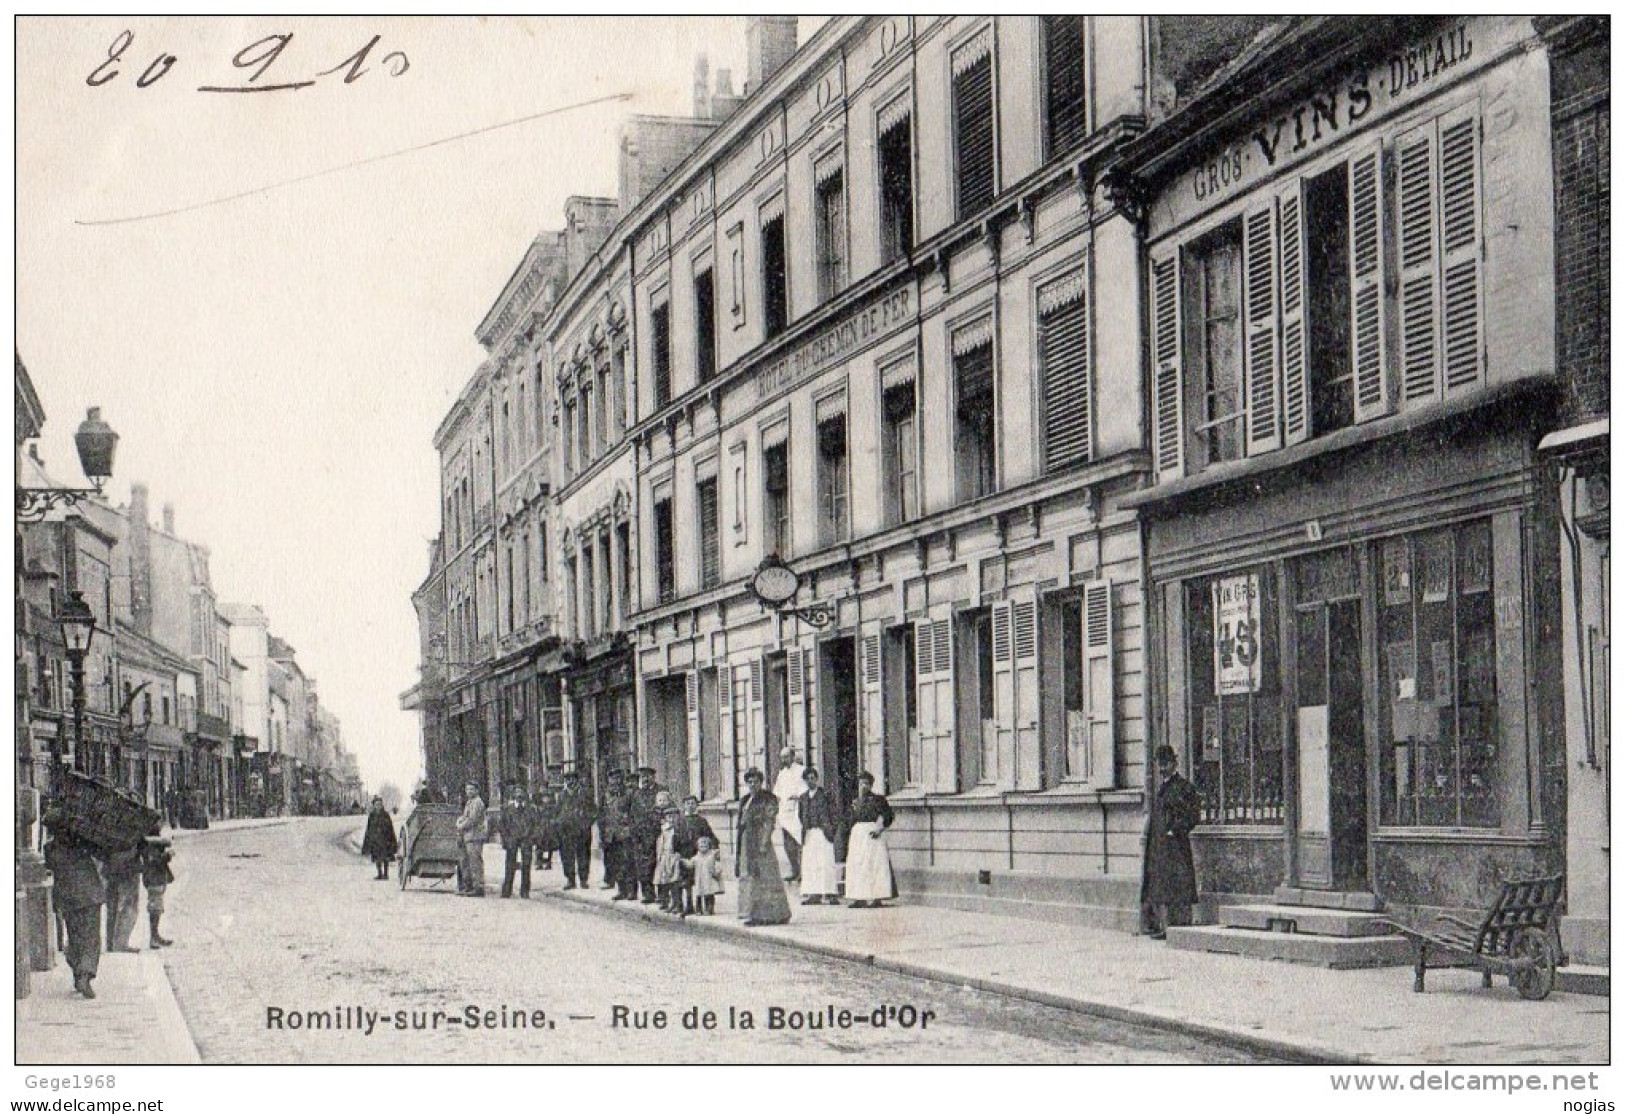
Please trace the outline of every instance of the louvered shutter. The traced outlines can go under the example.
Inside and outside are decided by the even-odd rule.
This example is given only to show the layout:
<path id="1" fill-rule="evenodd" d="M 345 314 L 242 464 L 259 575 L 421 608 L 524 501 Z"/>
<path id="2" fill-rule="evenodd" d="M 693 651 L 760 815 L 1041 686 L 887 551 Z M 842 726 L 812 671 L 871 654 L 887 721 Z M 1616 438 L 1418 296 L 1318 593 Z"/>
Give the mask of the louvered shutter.
<path id="1" fill-rule="evenodd" d="M 889 792 L 893 787 L 888 784 L 877 784 L 887 780 L 887 765 L 885 761 L 881 651 L 881 639 L 878 624 L 866 624 L 858 643 L 859 657 L 861 766 L 875 774 L 878 792 Z"/>
<path id="2" fill-rule="evenodd" d="M 913 739 L 909 740 L 910 751 L 909 774 L 912 783 L 928 790 L 935 784 L 935 757 L 934 750 L 937 730 L 934 679 L 935 670 L 931 620 L 918 620 L 913 627 L 915 642 L 915 674 L 913 681 L 916 691 L 916 725 Z"/>
<path id="3" fill-rule="evenodd" d="M 1039 325 L 1043 383 L 1045 470 L 1052 473 L 1092 457 L 1093 395 L 1089 343 L 1088 317 L 1084 276 L 1082 271 L 1039 290 Z"/>
<path id="4" fill-rule="evenodd" d="M 736 722 L 736 736 L 739 740 L 736 750 L 740 770 L 755 765 L 765 769 L 765 710 L 764 685 L 765 664 L 759 657 L 750 663 L 749 672 L 748 708 L 747 725 L 743 729 Z"/>
<path id="5" fill-rule="evenodd" d="M 1279 392 L 1278 303 L 1277 291 L 1275 214 L 1273 200 L 1245 214 L 1243 253 L 1245 336 L 1246 451 L 1249 456 L 1281 448 Z"/>
<path id="6" fill-rule="evenodd" d="M 1396 144 L 1398 207 L 1398 249 L 1400 265 L 1399 295 L 1401 380 L 1402 398 L 1407 403 L 1437 398 L 1439 364 L 1437 343 L 1438 297 L 1436 278 L 1437 245 L 1436 144 L 1435 124 L 1431 123 L 1401 136 Z"/>
<path id="7" fill-rule="evenodd" d="M 733 705 L 734 693 L 732 670 L 726 663 L 717 663 L 717 693 L 719 737 L 717 750 L 715 756 L 718 769 L 714 771 L 706 771 L 709 781 L 714 779 L 719 787 L 737 784 L 731 770 L 736 743 L 734 709 Z"/>
<path id="8" fill-rule="evenodd" d="M 807 749 L 807 699 L 804 655 L 800 647 L 792 646 L 787 651 L 787 690 L 789 709 L 789 721 L 786 725 L 786 736 L 788 743 L 804 761 L 811 761 Z"/>
<path id="9" fill-rule="evenodd" d="M 1184 474 L 1184 434 L 1180 315 L 1180 289 L 1177 250 L 1152 262 L 1152 311 L 1155 461 L 1159 480 L 1177 479 Z"/>
<path id="10" fill-rule="evenodd" d="M 990 205 L 996 191 L 993 113 L 993 79 L 990 37 L 984 33 L 975 43 L 955 55 L 952 87 L 955 136 L 957 215 L 962 219 Z"/>
<path id="11" fill-rule="evenodd" d="M 959 784 L 955 743 L 955 705 L 953 688 L 952 635 L 951 619 L 920 620 L 916 625 L 917 651 L 916 667 L 921 766 L 918 778 L 921 787 L 932 792 L 955 792 Z"/>
<path id="12" fill-rule="evenodd" d="M 1290 184 L 1278 196 L 1279 219 L 1281 364 L 1281 419 L 1284 444 L 1291 445 L 1306 440 L 1310 432 L 1310 415 L 1308 349 L 1308 308 L 1305 300 L 1307 251 L 1306 218 L 1302 195 L 1302 184 L 1300 179 Z"/>
<path id="13" fill-rule="evenodd" d="M 703 753 L 704 749 L 700 720 L 699 676 L 697 671 L 691 670 L 685 675 L 686 687 L 686 730 L 687 784 L 696 787 L 697 791 L 703 793 L 707 775 Z M 668 728 L 675 728 L 677 724 L 669 723 Z"/>
<path id="14" fill-rule="evenodd" d="M 1439 122 L 1442 350 L 1445 394 L 1479 386 L 1481 379 L 1482 360 L 1481 261 L 1481 178 L 1479 166 L 1479 121 L 1476 104 L 1467 105 L 1443 116 Z"/>
<path id="15" fill-rule="evenodd" d="M 1111 580 L 1100 580 L 1086 584 L 1083 609 L 1084 683 L 1089 737 L 1087 750 L 1088 768 L 1084 778 L 1090 788 L 1098 791 L 1115 787 L 1115 697 L 1114 622 Z"/>
<path id="16" fill-rule="evenodd" d="M 1086 136 L 1085 62 L 1084 17 L 1076 15 L 1044 16 L 1044 52 L 1046 87 L 1046 109 L 1049 141 L 1047 157 L 1052 158 L 1075 147 Z"/>
<path id="17" fill-rule="evenodd" d="M 982 758 L 979 781 L 1003 785 L 1013 763 L 1015 723 L 1016 718 L 1011 623 L 1011 603 L 1002 601 L 991 608 L 993 693 L 994 697 L 993 722 L 981 724 Z M 988 745 L 990 728 L 992 747 Z"/>
<path id="18" fill-rule="evenodd" d="M 1389 410 L 1384 322 L 1383 255 L 1383 182 L 1380 144 L 1373 144 L 1350 161 L 1349 177 L 1351 329 L 1356 423 L 1384 416 Z"/>
<path id="19" fill-rule="evenodd" d="M 1043 787 L 1042 758 L 1039 725 L 1040 710 L 1038 605 L 1035 597 L 1016 599 L 1011 605 L 1014 742 L 1014 757 L 1009 781 L 1017 790 L 1035 790 Z"/>

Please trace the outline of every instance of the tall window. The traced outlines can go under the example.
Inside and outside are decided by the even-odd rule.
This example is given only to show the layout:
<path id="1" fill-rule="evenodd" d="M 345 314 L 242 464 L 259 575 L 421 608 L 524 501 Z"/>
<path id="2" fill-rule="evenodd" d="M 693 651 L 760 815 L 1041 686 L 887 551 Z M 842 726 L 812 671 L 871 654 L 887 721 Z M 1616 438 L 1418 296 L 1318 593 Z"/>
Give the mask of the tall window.
<path id="1" fill-rule="evenodd" d="M 620 611 L 619 617 L 625 619 L 630 613 L 630 601 L 633 590 L 633 576 L 631 558 L 630 524 L 622 521 L 616 528 L 616 538 L 620 591 L 619 597 Z"/>
<path id="2" fill-rule="evenodd" d="M 1093 403 L 1088 314 L 1082 271 L 1050 284 L 1039 291 L 1039 339 L 1042 381 L 1043 427 L 1043 457 L 1046 471 L 1052 473 L 1091 458 Z"/>
<path id="3" fill-rule="evenodd" d="M 763 515 L 764 547 L 768 552 L 787 557 L 791 554 L 791 528 L 788 453 L 787 440 L 764 447 L 763 451 L 764 503 Z"/>
<path id="4" fill-rule="evenodd" d="M 535 443 L 539 447 L 546 443 L 546 395 L 543 389 L 543 368 L 539 366 L 535 369 L 532 396 L 532 403 L 534 408 L 535 434 Z"/>
<path id="5" fill-rule="evenodd" d="M 669 303 L 663 302 L 654 308 L 651 315 L 651 357 L 654 393 L 654 409 L 658 411 L 668 405 L 671 399 L 671 348 Z"/>
<path id="6" fill-rule="evenodd" d="M 883 399 L 884 441 L 883 446 L 883 478 L 885 497 L 886 523 L 891 526 L 918 518 L 918 452 L 915 385 L 911 379 L 887 387 Z"/>
<path id="7" fill-rule="evenodd" d="M 1496 828 L 1500 822 L 1496 664 L 1496 627 L 1491 524 L 1486 520 L 1388 540 L 1380 545 L 1379 675 L 1384 681 L 1379 719 L 1381 746 L 1381 820 L 1386 825 Z"/>
<path id="8" fill-rule="evenodd" d="M 964 219 L 991 204 L 996 191 L 993 86 L 993 68 L 990 31 L 984 30 L 979 37 L 954 55 L 952 91 L 957 219 Z"/>
<path id="9" fill-rule="evenodd" d="M 821 420 L 817 429 L 819 505 L 820 519 L 820 544 L 825 546 L 845 541 L 849 536 L 848 505 L 848 459 L 846 417 L 843 411 Z"/>
<path id="10" fill-rule="evenodd" d="M 705 590 L 720 585 L 721 578 L 718 482 L 715 475 L 698 482 L 696 486 L 696 507 L 700 555 L 700 587 Z"/>
<path id="11" fill-rule="evenodd" d="M 956 396 L 955 456 L 957 489 L 962 503 L 994 492 L 996 451 L 993 376 L 993 347 L 991 335 L 988 334 L 962 348 L 956 337 L 954 364 Z"/>
<path id="12" fill-rule="evenodd" d="M 613 597 L 614 593 L 612 581 L 614 567 L 611 562 L 611 537 L 608 529 L 601 529 L 598 534 L 596 544 L 598 553 L 595 567 L 603 580 L 603 588 L 598 594 L 598 603 L 596 615 L 597 630 L 601 633 L 607 632 L 611 629 L 613 621 Z"/>
<path id="13" fill-rule="evenodd" d="M 625 433 L 628 422 L 627 403 L 629 392 L 627 378 L 627 349 L 624 343 L 614 349 L 611 366 L 611 390 L 605 399 L 613 397 L 612 412 L 612 427 L 617 441 Z"/>
<path id="14" fill-rule="evenodd" d="M 601 447 L 594 444 L 595 420 L 595 393 L 590 379 L 584 375 L 580 387 L 580 404 L 578 415 L 580 436 L 579 459 L 583 470 L 595 460 Z"/>
<path id="15" fill-rule="evenodd" d="M 546 522 L 538 522 L 538 541 L 537 554 L 539 578 L 544 588 L 549 580 L 550 576 L 550 565 L 548 547 L 548 534 Z"/>
<path id="16" fill-rule="evenodd" d="M 1282 230 L 1283 296 L 1302 298 L 1312 291 L 1314 311 L 1308 314 L 1309 436 L 1317 436 L 1352 425 L 1354 418 L 1354 367 L 1352 343 L 1349 237 L 1349 178 L 1346 164 L 1342 164 L 1305 182 L 1302 196 L 1305 214 L 1307 291 L 1297 291 L 1287 279 L 1297 272 L 1298 243 L 1286 226 Z M 1300 404 L 1290 395 L 1284 401 L 1289 409 Z"/>
<path id="17" fill-rule="evenodd" d="M 561 410 L 563 461 L 565 476 L 567 480 L 574 475 L 576 468 L 576 416 L 577 406 L 575 397 L 571 395 L 563 400 Z"/>
<path id="18" fill-rule="evenodd" d="M 1193 286 L 1189 304 L 1195 309 L 1189 329 L 1192 354 L 1195 413 L 1198 419 L 1193 427 L 1195 456 L 1201 465 L 1237 459 L 1243 454 L 1243 428 L 1241 290 L 1241 226 L 1239 221 L 1228 224 L 1193 249 L 1188 258 L 1188 274 Z"/>
<path id="19" fill-rule="evenodd" d="M 506 629 L 504 633 L 510 633 L 516 628 L 516 581 L 514 551 L 511 541 L 505 548 L 506 570 L 506 597 L 505 606 Z"/>
<path id="20" fill-rule="evenodd" d="M 889 262 L 909 252 L 913 248 L 914 218 L 912 143 L 911 118 L 905 109 L 889 116 L 884 110 L 878 124 L 877 154 L 880 173 L 881 248 L 883 262 Z"/>
<path id="21" fill-rule="evenodd" d="M 575 554 L 567 554 L 563 563 L 564 576 L 563 597 L 569 616 L 569 631 L 573 637 L 582 637 L 577 594 L 578 587 L 577 562 Z"/>
<path id="22" fill-rule="evenodd" d="M 1045 79 L 1046 159 L 1054 158 L 1076 147 L 1087 134 L 1085 68 L 1084 18 L 1076 15 L 1043 17 Z"/>
<path id="23" fill-rule="evenodd" d="M 591 639 L 598 633 L 596 625 L 597 615 L 595 565 L 595 545 L 591 539 L 587 539 L 580 552 L 580 611 L 582 622 L 581 638 Z"/>
<path id="24" fill-rule="evenodd" d="M 775 337 L 784 330 L 788 321 L 788 295 L 786 265 L 784 219 L 781 213 L 764 222 L 761 229 L 763 260 L 764 325 L 767 338 Z"/>
<path id="25" fill-rule="evenodd" d="M 716 375 L 715 308 L 713 270 L 708 266 L 694 277 L 695 320 L 695 342 L 697 381 L 703 384 Z"/>
<path id="26" fill-rule="evenodd" d="M 673 521 L 671 499 L 668 495 L 657 499 L 654 505 L 654 534 L 657 589 L 659 601 L 664 604 L 675 598 L 676 591 L 675 578 Z"/>
<path id="27" fill-rule="evenodd" d="M 610 367 L 608 361 L 601 361 L 597 368 L 596 405 L 596 434 L 599 453 L 605 452 L 612 443 L 610 428 L 611 424 L 610 419 L 612 407 L 612 389 L 610 383 Z"/>
<path id="28" fill-rule="evenodd" d="M 846 266 L 846 214 L 843 170 L 837 167 L 820 169 L 816 192 L 816 246 L 818 265 L 818 292 L 820 303 L 833 298 L 845 286 Z"/>

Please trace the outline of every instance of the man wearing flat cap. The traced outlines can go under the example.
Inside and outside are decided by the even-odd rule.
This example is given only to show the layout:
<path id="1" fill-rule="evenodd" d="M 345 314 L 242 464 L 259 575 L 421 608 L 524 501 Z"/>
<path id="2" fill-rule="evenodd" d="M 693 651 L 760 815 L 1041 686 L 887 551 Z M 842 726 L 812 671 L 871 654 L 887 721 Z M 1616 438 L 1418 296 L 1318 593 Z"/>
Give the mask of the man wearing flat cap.
<path id="1" fill-rule="evenodd" d="M 651 905 L 657 901 L 654 879 L 656 846 L 661 833 L 661 815 L 657 799 L 662 790 L 656 779 L 657 773 L 654 768 L 646 766 L 638 769 L 639 784 L 631 795 L 629 812 L 631 825 L 631 854 L 634 882 L 642 903 Z"/>
<path id="2" fill-rule="evenodd" d="M 565 889 L 587 888 L 590 866 L 593 824 L 595 817 L 590 793 L 582 784 L 577 770 L 571 769 L 562 774 L 562 785 L 557 789 L 554 804 L 556 836 L 565 880 Z M 613 885 L 606 847 L 605 881 Z"/>

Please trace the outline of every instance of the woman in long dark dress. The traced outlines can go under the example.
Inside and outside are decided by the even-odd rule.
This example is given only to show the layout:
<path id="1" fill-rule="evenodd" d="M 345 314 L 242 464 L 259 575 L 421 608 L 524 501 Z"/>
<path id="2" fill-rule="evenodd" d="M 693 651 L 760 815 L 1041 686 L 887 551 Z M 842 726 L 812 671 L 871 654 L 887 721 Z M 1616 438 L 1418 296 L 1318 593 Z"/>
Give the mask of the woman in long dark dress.
<path id="1" fill-rule="evenodd" d="M 741 803 L 739 835 L 736 851 L 736 869 L 740 882 L 740 908 L 746 926 L 787 924 L 791 918 L 791 911 L 772 843 L 772 833 L 777 822 L 779 799 L 764 789 L 764 777 L 760 769 L 752 768 L 745 773 L 747 792 Z"/>
<path id="2" fill-rule="evenodd" d="M 362 844 L 362 853 L 373 861 L 375 868 L 375 880 L 388 880 L 389 861 L 396 857 L 399 847 L 393 819 L 383 805 L 381 797 L 373 797 Z"/>

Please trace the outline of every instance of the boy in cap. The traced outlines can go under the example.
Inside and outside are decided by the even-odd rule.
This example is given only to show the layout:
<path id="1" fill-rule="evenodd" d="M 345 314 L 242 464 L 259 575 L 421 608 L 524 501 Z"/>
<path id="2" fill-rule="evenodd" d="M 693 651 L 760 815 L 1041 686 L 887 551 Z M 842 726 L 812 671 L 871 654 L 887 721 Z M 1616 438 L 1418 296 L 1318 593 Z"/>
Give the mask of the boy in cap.
<path id="1" fill-rule="evenodd" d="M 149 947 L 154 950 L 173 945 L 173 941 L 162 936 L 159 927 L 162 916 L 165 911 L 165 896 L 168 886 L 175 880 L 171 865 L 173 857 L 170 840 L 155 835 L 147 837 L 144 842 L 142 858 L 142 880 L 146 890 L 150 936 Z"/>

